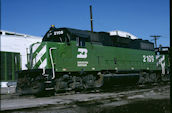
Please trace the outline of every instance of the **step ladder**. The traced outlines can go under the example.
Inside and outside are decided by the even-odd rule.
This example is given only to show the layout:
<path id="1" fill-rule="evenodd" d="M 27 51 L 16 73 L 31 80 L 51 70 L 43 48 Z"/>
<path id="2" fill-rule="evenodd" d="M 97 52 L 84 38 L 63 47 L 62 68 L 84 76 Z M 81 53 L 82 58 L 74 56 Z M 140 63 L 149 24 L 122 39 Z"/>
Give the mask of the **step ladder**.
<path id="1" fill-rule="evenodd" d="M 49 91 L 54 90 L 53 80 L 51 76 L 49 75 L 51 74 L 45 74 L 43 75 L 45 78 L 44 84 L 45 88 L 45 91 Z"/>

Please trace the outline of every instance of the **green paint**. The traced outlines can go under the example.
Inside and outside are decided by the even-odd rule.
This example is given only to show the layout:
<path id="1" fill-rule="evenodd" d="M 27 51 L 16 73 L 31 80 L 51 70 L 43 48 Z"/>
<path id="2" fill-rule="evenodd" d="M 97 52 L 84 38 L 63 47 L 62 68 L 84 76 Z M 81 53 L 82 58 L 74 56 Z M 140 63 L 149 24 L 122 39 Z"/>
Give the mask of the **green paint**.
<path id="1" fill-rule="evenodd" d="M 46 58 L 46 54 L 45 54 L 40 58 L 42 59 L 38 61 L 33 68 L 36 69 L 38 68 L 45 59 Z M 42 61 L 42 62 L 41 63 L 41 61 Z"/>
<path id="2" fill-rule="evenodd" d="M 42 44 L 38 43 L 35 43 L 38 44 L 40 44 L 40 46 L 36 49 L 36 52 L 35 50 L 33 54 L 32 55 L 33 60 L 36 56 L 41 50 L 44 46 L 44 44 L 40 43 Z M 31 45 L 34 46 L 34 44 Z"/>
<path id="3" fill-rule="evenodd" d="M 17 57 L 20 56 L 20 53 L 12 52 L 1 51 L 0 53 L 2 54 L 1 58 L 4 62 L 4 64 L 1 64 L 3 70 L 0 70 L 3 72 L 1 76 L 5 79 L 1 80 L 2 81 L 12 81 L 10 80 L 14 81 L 16 79 L 15 76 L 15 70 L 16 72 L 15 67 L 17 69 L 18 67 L 20 71 L 21 70 L 20 65 L 20 63 L 16 65 L 15 62 L 15 54 Z M 12 56 L 10 60 L 12 61 L 8 63 L 10 64 L 7 64 L 9 59 L 8 60 L 7 55 L 11 55 Z M 12 78 L 10 78 L 9 74 L 8 76 L 8 71 L 11 67 L 11 71 L 10 69 L 12 76 L 11 74 Z"/>
<path id="4" fill-rule="evenodd" d="M 5 67 L 4 73 L 5 77 L 5 81 L 9 80 L 8 79 L 7 72 L 7 55 L 6 54 L 8 53 L 4 53 L 5 55 L 4 62 L 5 60 L 4 64 L 5 63 L 4 67 Z"/>
<path id="5" fill-rule="evenodd" d="M 125 70 L 129 71 L 136 70 L 138 71 L 143 70 L 159 70 L 160 68 L 156 66 L 156 61 L 155 52 L 153 51 L 138 50 L 136 49 L 122 48 L 109 46 L 105 46 L 93 44 L 91 44 L 88 42 L 86 42 L 86 46 L 84 47 L 80 47 L 76 46 L 76 42 L 75 41 L 71 41 L 69 46 L 65 43 L 55 42 L 42 42 L 41 45 L 46 45 L 47 49 L 46 53 L 47 62 L 46 69 L 51 69 L 52 67 L 50 59 L 49 50 L 49 48 L 57 48 L 52 52 L 53 60 L 53 61 L 55 65 L 55 70 L 59 72 L 68 71 L 79 71 L 83 70 L 88 71 L 93 71 L 110 70 L 114 70 L 117 68 L 119 72 Z M 148 56 L 153 56 L 154 61 L 148 62 L 146 58 L 146 62 L 143 61 L 143 55 Z M 84 56 L 86 54 L 87 58 L 77 58 L 77 54 L 78 55 Z M 82 48 L 84 51 L 83 53 L 77 49 Z M 87 50 L 87 55 L 86 53 L 85 49 Z M 116 62 L 115 64 L 114 62 L 114 58 Z M 40 63 L 40 61 L 38 65 L 39 67 Z"/>
<path id="6" fill-rule="evenodd" d="M 14 70 L 15 64 L 15 60 L 14 53 L 12 53 L 12 80 L 15 80 L 15 68 Z"/>

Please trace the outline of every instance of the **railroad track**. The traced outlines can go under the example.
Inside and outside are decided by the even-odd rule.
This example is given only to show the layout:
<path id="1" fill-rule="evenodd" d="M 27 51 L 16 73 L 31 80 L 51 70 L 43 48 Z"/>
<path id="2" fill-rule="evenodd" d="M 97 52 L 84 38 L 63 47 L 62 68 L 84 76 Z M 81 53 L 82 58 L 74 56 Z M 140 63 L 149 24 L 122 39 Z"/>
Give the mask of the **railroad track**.
<path id="1" fill-rule="evenodd" d="M 121 86 L 116 85 L 112 87 L 110 88 L 112 89 L 107 89 L 99 88 L 92 90 L 94 89 L 91 89 L 83 91 L 79 92 L 81 91 L 71 91 L 59 93 L 56 93 L 55 96 L 63 96 L 68 95 L 81 94 L 85 94 L 100 93 L 118 93 L 127 91 L 136 90 L 140 90 L 140 91 L 145 89 L 149 89 L 147 90 L 152 89 L 158 87 L 168 86 L 171 83 L 167 82 L 161 82 L 159 83 L 146 84 L 142 85 L 137 85 L 123 86 L 125 85 Z M 17 99 L 33 98 L 39 98 L 41 97 L 37 97 L 33 95 L 22 95 L 22 96 L 15 93 L 11 94 L 5 95 L 1 95 L 1 100 L 8 99 L 14 99 L 19 98 Z M 43 96 L 42 98 L 44 98 Z"/>
<path id="2" fill-rule="evenodd" d="M 97 104 L 98 102 L 98 105 L 106 104 L 110 102 L 116 102 L 120 105 L 121 102 L 125 102 L 125 104 L 130 103 L 128 102 L 134 101 L 138 99 L 150 99 L 166 98 L 170 98 L 168 97 L 169 91 L 169 87 L 170 87 L 168 83 L 164 84 L 163 82 L 163 85 L 157 85 L 155 84 L 151 86 L 153 87 L 142 86 L 138 86 L 143 88 L 141 89 L 129 89 L 117 92 L 116 91 L 110 92 L 98 92 L 96 93 L 92 91 L 86 93 L 72 92 L 56 94 L 55 96 L 49 97 L 45 97 L 39 98 L 32 96 L 20 96 L 18 97 L 16 95 L 13 95 L 13 97 L 14 98 L 2 99 L 1 102 L 1 111 L 2 113 L 9 112 L 13 113 L 27 111 L 27 112 L 43 110 L 54 108 L 63 109 L 74 106 L 82 106 L 92 104 Z"/>
<path id="3" fill-rule="evenodd" d="M 166 86 L 170 84 L 169 82 L 161 82 L 159 83 L 152 83 L 140 85 L 130 84 L 132 85 L 115 85 L 110 88 L 106 89 L 104 88 L 90 89 L 82 91 L 70 91 L 58 93 L 55 93 L 54 97 L 55 96 L 63 96 L 67 95 L 82 94 L 98 93 L 117 93 L 133 90 L 151 89 L 152 88 Z M 43 98 L 49 97 L 52 95 L 45 95 L 44 97 L 40 96 L 28 95 L 21 95 L 14 93 L 13 94 L 5 95 L 1 95 L 1 100 L 6 99 L 12 99 L 21 98 L 19 99 L 25 98 L 23 99 L 28 98 L 38 98 L 42 97 Z"/>

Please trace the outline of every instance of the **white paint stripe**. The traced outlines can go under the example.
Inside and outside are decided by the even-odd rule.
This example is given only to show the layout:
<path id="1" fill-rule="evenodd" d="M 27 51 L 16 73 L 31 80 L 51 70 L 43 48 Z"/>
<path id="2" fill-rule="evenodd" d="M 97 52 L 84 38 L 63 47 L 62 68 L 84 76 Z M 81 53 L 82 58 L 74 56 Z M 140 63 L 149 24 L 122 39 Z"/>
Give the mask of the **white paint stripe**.
<path id="1" fill-rule="evenodd" d="M 162 74 L 165 74 L 165 62 L 161 64 L 162 70 Z"/>
<path id="2" fill-rule="evenodd" d="M 156 55 L 156 59 L 158 59 L 160 56 L 161 55 Z"/>
<path id="3" fill-rule="evenodd" d="M 34 53 L 40 45 L 40 43 L 36 43 L 38 44 L 34 44 L 32 47 L 32 53 Z"/>
<path id="4" fill-rule="evenodd" d="M 162 62 L 165 60 L 165 56 L 163 55 L 161 59 L 160 59 L 162 71 L 162 74 L 165 74 L 165 62 Z"/>
<path id="5" fill-rule="evenodd" d="M 47 63 L 47 59 L 43 59 L 45 60 L 42 62 L 41 61 L 41 65 L 38 67 L 42 69 L 46 67 Z"/>
<path id="6" fill-rule="evenodd" d="M 161 65 L 162 73 L 163 74 L 165 74 L 165 55 L 159 55 L 155 57 L 157 58 L 157 66 Z M 161 57 L 161 58 L 160 59 L 160 57 Z"/>
<path id="7" fill-rule="evenodd" d="M 162 55 L 156 55 L 157 64 L 156 62 L 156 64 L 157 66 L 161 64 L 162 60 Z"/>
<path id="8" fill-rule="evenodd" d="M 38 52 L 36 56 L 33 60 L 33 68 L 37 62 L 38 62 L 45 53 L 46 51 L 46 45 L 44 45 L 44 46 L 39 53 Z"/>
<path id="9" fill-rule="evenodd" d="M 158 61 L 162 63 L 165 59 L 165 57 L 166 56 L 162 55 L 162 58 Z"/>

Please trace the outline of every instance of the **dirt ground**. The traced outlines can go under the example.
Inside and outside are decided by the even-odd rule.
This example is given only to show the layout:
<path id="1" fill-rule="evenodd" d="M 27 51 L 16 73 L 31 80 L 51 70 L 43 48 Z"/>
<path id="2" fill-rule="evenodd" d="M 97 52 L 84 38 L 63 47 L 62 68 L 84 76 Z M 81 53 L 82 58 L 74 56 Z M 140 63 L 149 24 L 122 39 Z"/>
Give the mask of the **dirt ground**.
<path id="1" fill-rule="evenodd" d="M 145 88 L 135 89 L 131 89 L 126 91 L 122 91 L 104 92 L 81 93 L 74 93 L 58 94 L 54 96 L 50 97 L 45 97 L 37 98 L 33 96 L 17 96 L 14 94 L 1 95 L 1 112 L 4 113 L 8 112 L 11 113 L 36 113 L 34 112 L 41 113 L 170 113 L 170 88 L 169 84 L 161 86 L 161 85 Z"/>

